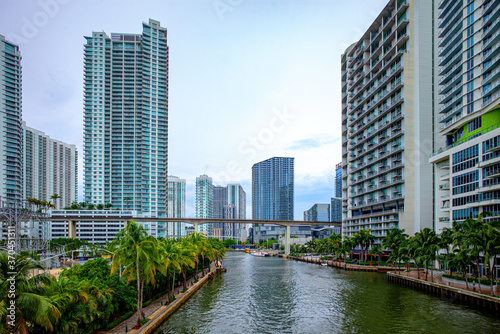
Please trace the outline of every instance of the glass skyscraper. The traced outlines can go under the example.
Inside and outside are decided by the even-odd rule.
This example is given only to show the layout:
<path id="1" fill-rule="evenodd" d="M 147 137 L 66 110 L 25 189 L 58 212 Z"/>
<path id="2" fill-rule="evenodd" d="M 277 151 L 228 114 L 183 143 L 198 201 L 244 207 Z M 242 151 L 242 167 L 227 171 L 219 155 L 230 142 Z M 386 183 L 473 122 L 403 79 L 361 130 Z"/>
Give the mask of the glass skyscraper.
<path id="1" fill-rule="evenodd" d="M 168 176 L 167 193 L 167 217 L 172 218 L 185 218 L 186 202 L 186 180 L 175 176 Z M 158 237 L 171 238 L 179 238 L 185 236 L 185 223 L 181 222 L 166 222 L 168 223 L 158 222 Z"/>
<path id="2" fill-rule="evenodd" d="M 196 218 L 214 218 L 213 215 L 214 203 L 213 205 L 214 197 L 214 189 L 212 178 L 206 175 L 202 175 L 196 178 Z M 213 224 L 199 224 L 199 232 L 204 233 L 208 237 L 213 237 Z"/>
<path id="3" fill-rule="evenodd" d="M 294 158 L 282 157 L 274 157 L 253 165 L 252 170 L 252 211 L 253 219 L 276 220 L 294 220 Z"/>
<path id="4" fill-rule="evenodd" d="M 335 196 L 333 197 L 342 198 L 342 163 L 340 163 L 335 166 Z"/>
<path id="5" fill-rule="evenodd" d="M 86 202 L 97 204 L 112 203 L 115 208 L 139 210 L 143 215 L 154 217 L 166 217 L 167 181 L 167 159 L 168 77 L 168 60 L 167 29 L 160 26 L 160 22 L 150 19 L 148 23 L 143 23 L 142 34 L 113 33 L 109 36 L 103 32 L 93 32 L 86 40 L 84 48 L 84 197 Z"/>
<path id="6" fill-rule="evenodd" d="M 274 157 L 253 165 L 252 170 L 252 213 L 253 219 L 260 220 L 294 220 L 294 158 L 280 157 Z M 265 240 L 272 238 L 278 239 L 285 232 L 285 227 L 270 224 L 254 226 L 254 241 Z M 310 227 L 300 227 L 294 226 L 291 230 L 292 235 L 297 235 L 303 229 L 303 233 L 310 233 Z"/>
<path id="7" fill-rule="evenodd" d="M 20 201 L 23 198 L 22 193 L 22 111 L 21 95 L 22 97 L 21 55 L 18 46 L 5 40 L 4 36 L 0 35 L 0 92 L 0 138 L 0 200 L 4 203 L 11 203 Z"/>

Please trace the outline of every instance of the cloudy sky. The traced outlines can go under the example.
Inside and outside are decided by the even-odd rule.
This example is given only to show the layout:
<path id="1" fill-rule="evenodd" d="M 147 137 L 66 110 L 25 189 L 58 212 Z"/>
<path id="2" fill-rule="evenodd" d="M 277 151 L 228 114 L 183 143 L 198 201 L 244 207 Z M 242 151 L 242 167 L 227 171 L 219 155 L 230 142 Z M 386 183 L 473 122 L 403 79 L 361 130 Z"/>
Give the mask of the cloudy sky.
<path id="1" fill-rule="evenodd" d="M 23 118 L 29 126 L 40 129 L 53 138 L 77 145 L 79 153 L 79 196 L 82 201 L 83 85 L 83 36 L 90 36 L 93 31 L 141 33 L 143 20 L 155 19 L 168 29 L 169 59 L 169 174 L 187 179 L 187 217 L 194 217 L 194 186 L 196 177 L 204 173 L 214 178 L 214 184 L 225 185 L 229 182 L 240 182 L 247 193 L 247 217 L 251 219 L 251 168 L 253 164 L 274 156 L 295 157 L 295 219 L 302 220 L 304 211 L 316 203 L 327 203 L 334 194 L 334 167 L 341 159 L 340 56 L 349 45 L 358 40 L 386 4 L 387 0 L 185 0 L 132 1 L 119 0 L 0 0 L 0 34 L 19 45 L 22 53 L 23 81 Z"/>

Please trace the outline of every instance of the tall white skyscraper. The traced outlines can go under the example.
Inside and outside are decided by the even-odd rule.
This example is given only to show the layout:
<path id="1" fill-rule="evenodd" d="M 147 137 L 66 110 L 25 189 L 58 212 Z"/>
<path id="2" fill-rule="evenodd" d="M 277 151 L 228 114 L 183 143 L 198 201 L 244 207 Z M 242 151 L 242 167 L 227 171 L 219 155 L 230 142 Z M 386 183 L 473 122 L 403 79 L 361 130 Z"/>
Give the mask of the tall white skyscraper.
<path id="1" fill-rule="evenodd" d="M 0 146 L 0 200 L 3 204 L 18 202 L 23 199 L 22 191 L 22 100 L 21 54 L 18 46 L 5 40 L 4 36 L 0 35 Z"/>
<path id="2" fill-rule="evenodd" d="M 202 175 L 196 178 L 196 218 L 213 218 L 213 187 L 212 178 L 206 175 Z M 207 237 L 212 237 L 212 231 L 213 227 L 212 224 L 200 224 L 199 227 L 199 232 L 204 233 Z"/>
<path id="3" fill-rule="evenodd" d="M 166 217 L 167 177 L 168 60 L 167 29 L 160 26 L 160 22 L 150 19 L 148 23 L 142 23 L 142 34 L 114 33 L 109 36 L 103 32 L 93 32 L 86 40 L 84 47 L 84 194 L 86 202 L 97 204 L 112 203 L 115 208 L 134 209 L 144 215 L 154 217 Z"/>
<path id="4" fill-rule="evenodd" d="M 35 198 L 41 200 L 55 202 L 56 209 L 61 209 L 65 207 L 70 206 L 72 202 L 77 201 L 77 151 L 75 145 L 71 145 L 51 138 L 41 131 L 28 127 L 24 121 L 22 125 L 23 135 L 23 189 L 24 197 Z M 54 200 L 50 198 L 56 194 L 62 197 Z"/>
<path id="5" fill-rule="evenodd" d="M 426 227 L 432 227 L 432 166 L 427 162 L 434 144 L 433 127 L 437 119 L 433 94 L 435 87 L 433 78 L 437 53 L 435 46 L 435 23 L 434 6 L 437 1 L 427 0 L 409 0 L 403 1 L 391 0 L 359 40 L 347 48 L 341 59 L 342 93 L 342 168 L 343 190 L 342 197 L 343 213 L 342 226 L 344 235 L 352 236 L 361 229 L 371 229 L 379 244 L 389 229 L 400 228 L 412 235 Z"/>
<path id="6" fill-rule="evenodd" d="M 172 218 L 185 218 L 186 202 L 186 180 L 175 176 L 168 176 L 167 193 L 167 217 Z M 185 223 L 181 222 L 170 222 L 166 223 L 158 222 L 158 236 L 168 238 L 179 238 L 186 235 L 185 227 Z"/>
<path id="7" fill-rule="evenodd" d="M 500 1 L 486 0 L 467 1 L 463 0 L 441 0 L 437 11 L 439 34 L 438 76 L 435 80 L 439 89 L 436 99 L 439 103 L 439 121 L 436 125 L 436 132 L 441 138 L 441 145 L 436 148 L 430 159 L 434 166 L 434 196 L 435 200 L 434 213 L 434 226 L 437 234 L 444 228 L 450 228 L 453 222 L 461 222 L 469 218 L 477 219 L 481 212 L 491 212 L 493 216 L 483 220 L 497 220 L 500 216 L 500 23 Z"/>

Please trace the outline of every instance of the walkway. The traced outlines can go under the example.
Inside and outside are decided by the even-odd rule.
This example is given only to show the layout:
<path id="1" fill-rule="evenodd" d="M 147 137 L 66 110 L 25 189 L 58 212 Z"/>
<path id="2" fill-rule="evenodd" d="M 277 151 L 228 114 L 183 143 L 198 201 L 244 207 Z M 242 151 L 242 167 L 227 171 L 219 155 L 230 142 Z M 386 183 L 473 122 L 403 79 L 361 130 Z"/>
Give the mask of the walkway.
<path id="1" fill-rule="evenodd" d="M 132 316 L 127 319 L 116 326 L 112 329 L 108 331 L 98 331 L 97 334 L 119 334 L 131 332 L 133 328 L 137 323 L 137 311 Z M 149 304 L 149 305 L 143 308 L 143 312 L 146 318 L 148 318 L 162 306 L 168 299 L 169 294 L 165 294 Z M 174 295 L 177 299 L 182 292 L 183 288 L 182 280 L 181 285 L 176 287 L 174 291 Z M 194 277 L 186 281 L 186 285 L 188 288 L 194 284 Z M 210 267 L 215 268 L 213 265 Z"/>

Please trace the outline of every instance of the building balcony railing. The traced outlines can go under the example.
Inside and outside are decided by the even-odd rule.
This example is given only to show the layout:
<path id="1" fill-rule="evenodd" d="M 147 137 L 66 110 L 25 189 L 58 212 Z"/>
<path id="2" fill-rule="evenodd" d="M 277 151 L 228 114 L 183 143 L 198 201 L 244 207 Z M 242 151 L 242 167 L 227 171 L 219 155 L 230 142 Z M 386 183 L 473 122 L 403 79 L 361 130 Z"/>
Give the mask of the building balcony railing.
<path id="1" fill-rule="evenodd" d="M 441 148 L 437 151 L 433 152 L 430 156 L 431 157 L 446 151 L 452 148 L 462 144 L 470 140 L 477 138 L 477 137 L 494 130 L 500 127 L 500 123 L 498 123 L 494 125 L 483 130 L 479 132 L 473 136 L 463 139 L 458 142 L 448 146 L 444 148 Z"/>

